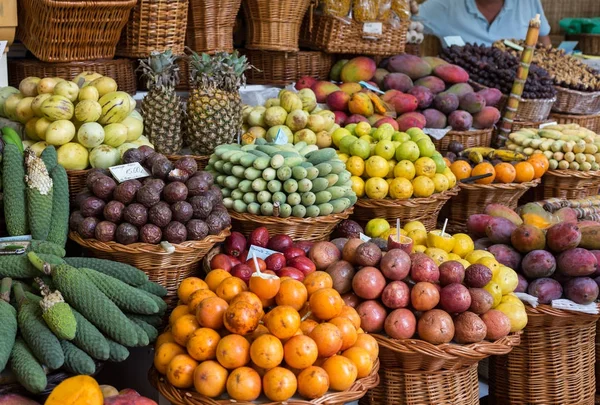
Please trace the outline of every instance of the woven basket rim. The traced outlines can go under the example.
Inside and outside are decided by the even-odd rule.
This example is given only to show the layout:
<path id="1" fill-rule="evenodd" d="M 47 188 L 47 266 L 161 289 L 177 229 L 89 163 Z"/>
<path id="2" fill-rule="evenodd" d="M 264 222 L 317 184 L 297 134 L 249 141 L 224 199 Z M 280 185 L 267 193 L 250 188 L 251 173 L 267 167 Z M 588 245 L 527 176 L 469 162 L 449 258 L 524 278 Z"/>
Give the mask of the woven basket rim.
<path id="1" fill-rule="evenodd" d="M 600 91 L 591 91 L 587 92 L 585 91 L 575 90 L 559 86 L 554 86 L 557 91 L 558 92 L 562 92 L 570 94 L 577 95 L 583 97 L 588 97 L 593 98 L 600 97 Z"/>
<path id="2" fill-rule="evenodd" d="M 289 217 L 285 218 L 269 216 L 263 216 L 245 213 L 238 213 L 232 210 L 228 210 L 230 216 L 232 220 L 242 221 L 257 222 L 267 224 L 271 224 L 290 223 L 290 226 L 303 224 L 316 225 L 326 223 L 336 223 L 340 220 L 347 219 L 349 215 L 353 213 L 353 206 L 341 212 L 324 216 L 320 216 L 312 218 L 303 218 Z"/>
<path id="3" fill-rule="evenodd" d="M 212 399 L 195 392 L 187 390 L 181 390 L 174 387 L 167 381 L 165 377 L 160 375 L 153 365 L 148 372 L 148 378 L 152 386 L 176 405 L 193 405 L 197 404 L 212 405 L 229 405 L 233 404 L 242 405 L 278 405 L 283 402 L 255 402 L 237 401 L 230 399 Z M 369 375 L 356 381 L 349 389 L 341 392 L 329 392 L 319 398 L 309 401 L 292 398 L 282 403 L 289 405 L 307 405 L 348 403 L 362 398 L 368 390 L 378 386 L 380 381 L 379 370 L 380 366 L 379 359 L 377 359 Z M 164 395 L 170 391 L 178 393 L 183 398 L 185 402 L 173 402 L 173 397 L 169 395 Z"/>
<path id="4" fill-rule="evenodd" d="M 445 135 L 458 135 L 469 136 L 484 135 L 493 131 L 493 128 L 485 128 L 483 129 L 472 129 L 464 131 L 452 130 L 448 131 Z"/>
<path id="5" fill-rule="evenodd" d="M 11 63 L 20 64 L 43 65 L 56 67 L 67 66 L 87 66 L 99 64 L 104 64 L 108 63 L 113 64 L 131 64 L 136 62 L 131 59 L 120 57 L 112 59 L 106 58 L 84 61 L 62 62 L 47 62 L 34 58 L 29 57 L 27 58 L 21 58 L 11 59 Z"/>
<path id="6" fill-rule="evenodd" d="M 404 206 L 409 207 L 414 207 L 420 205 L 430 204 L 435 203 L 441 200 L 448 200 L 453 196 L 458 194 L 460 188 L 458 185 L 453 188 L 440 193 L 433 194 L 429 197 L 417 198 L 412 198 L 403 200 L 383 198 L 385 199 L 379 199 L 359 198 L 355 205 L 364 208 L 384 207 L 389 208 L 400 207 Z"/>
<path id="7" fill-rule="evenodd" d="M 593 119 L 600 119 L 600 114 L 575 114 L 558 112 L 552 111 L 548 119 L 551 121 L 555 118 L 564 119 L 574 119 L 578 120 Z"/>
<path id="8" fill-rule="evenodd" d="M 517 183 L 501 183 L 483 184 L 465 183 L 459 182 L 458 184 L 461 190 L 474 191 L 487 190 L 485 191 L 506 190 L 514 190 L 523 189 L 527 190 L 533 187 L 537 186 L 541 183 L 541 179 L 535 179 L 529 182 Z"/>
<path id="9" fill-rule="evenodd" d="M 529 99 L 521 97 L 520 99 L 520 103 L 522 102 L 526 102 L 530 103 L 539 102 L 540 104 L 549 103 L 553 103 L 556 101 L 557 97 L 555 95 L 554 97 L 547 99 Z M 468 84 L 479 87 L 481 89 L 488 89 L 489 87 L 479 83 L 470 79 L 469 78 L 468 83 Z M 502 97 L 506 99 L 508 99 L 509 96 L 503 93 L 502 92 Z"/>
<path id="10" fill-rule="evenodd" d="M 521 332 L 513 333 L 494 342 L 482 341 L 482 342 L 465 345 L 450 343 L 435 345 L 420 339 L 395 339 L 379 334 L 372 334 L 380 346 L 397 353 L 406 354 L 416 354 L 448 360 L 457 360 L 462 359 L 478 361 L 492 355 L 504 355 L 510 352 L 514 346 L 519 346 Z"/>
<path id="11" fill-rule="evenodd" d="M 186 157 L 190 157 L 198 161 L 207 161 L 210 159 L 210 155 L 199 155 L 187 154 L 189 155 L 183 154 L 168 154 L 164 156 L 171 161 L 175 161 L 181 158 Z"/>
<path id="12" fill-rule="evenodd" d="M 529 305 L 525 306 L 528 316 L 550 316 L 560 318 L 566 318 L 570 319 L 577 318 L 581 320 L 584 323 L 588 322 L 592 320 L 600 318 L 600 314 L 595 315 L 581 312 L 554 308 L 550 305 L 546 304 L 539 304 L 536 308 Z M 600 308 L 600 303 L 596 303 L 596 306 Z"/>
<path id="13" fill-rule="evenodd" d="M 561 178 L 565 178 L 576 177 L 582 179 L 590 179 L 596 177 L 600 178 L 600 170 L 596 171 L 587 171 L 587 172 L 568 169 L 563 170 L 558 169 L 554 170 L 548 170 L 545 174 L 545 176 L 553 176 Z"/>
<path id="14" fill-rule="evenodd" d="M 217 235 L 210 235 L 203 239 L 198 241 L 188 241 L 178 244 L 171 244 L 176 250 L 171 253 L 167 252 L 159 245 L 144 243 L 136 243 L 125 245 L 115 242 L 101 242 L 95 239 L 84 239 L 77 233 L 73 231 L 69 231 L 69 238 L 81 246 L 86 248 L 109 253 L 144 254 L 150 254 L 164 256 L 175 254 L 185 254 L 192 253 L 208 244 L 213 244 L 224 241 L 230 234 L 231 226 L 223 230 Z"/>

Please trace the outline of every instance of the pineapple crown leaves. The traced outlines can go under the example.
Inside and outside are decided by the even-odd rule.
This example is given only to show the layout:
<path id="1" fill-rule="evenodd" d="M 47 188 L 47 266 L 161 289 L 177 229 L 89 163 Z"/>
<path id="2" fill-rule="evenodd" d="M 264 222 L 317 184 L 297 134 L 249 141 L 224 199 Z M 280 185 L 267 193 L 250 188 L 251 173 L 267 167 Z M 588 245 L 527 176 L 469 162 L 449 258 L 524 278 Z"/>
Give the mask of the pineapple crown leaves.
<path id="1" fill-rule="evenodd" d="M 147 80 L 149 90 L 156 89 L 162 90 L 166 89 L 170 90 L 174 89 L 179 82 L 179 67 L 176 63 L 180 58 L 179 56 L 173 55 L 172 50 L 169 49 L 161 53 L 162 52 L 153 51 L 148 59 L 139 59 L 140 64 L 137 70 L 142 72 L 142 77 Z"/>
<path id="2" fill-rule="evenodd" d="M 246 78 L 244 72 L 252 67 L 248 62 L 246 56 L 240 54 L 236 51 L 230 54 L 225 52 L 220 52 L 211 56 L 205 53 L 199 55 L 195 52 L 187 48 L 190 53 L 189 59 L 190 63 L 191 78 L 198 85 L 204 87 L 215 87 L 230 91 L 238 90 L 240 86 L 245 85 Z"/>

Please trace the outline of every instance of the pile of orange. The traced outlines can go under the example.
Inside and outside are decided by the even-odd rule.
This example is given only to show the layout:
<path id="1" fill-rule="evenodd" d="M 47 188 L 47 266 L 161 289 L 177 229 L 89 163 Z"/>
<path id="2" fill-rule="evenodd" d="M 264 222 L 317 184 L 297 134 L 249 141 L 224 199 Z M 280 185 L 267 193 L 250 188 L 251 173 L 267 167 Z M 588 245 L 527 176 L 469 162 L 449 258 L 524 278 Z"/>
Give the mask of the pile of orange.
<path id="1" fill-rule="evenodd" d="M 489 162 L 482 162 L 473 167 L 467 161 L 461 160 L 457 160 L 450 165 L 450 169 L 454 174 L 458 181 L 471 177 L 487 174 L 492 174 L 490 176 L 474 181 L 475 184 L 510 183 L 522 183 L 541 178 L 549 168 L 549 160 L 542 154 L 534 154 L 527 159 L 527 161 L 522 161 L 515 164 L 504 162 L 493 165 Z"/>
<path id="2" fill-rule="evenodd" d="M 378 356 L 378 345 L 373 337 L 364 333 L 360 327 L 360 317 L 354 308 L 346 305 L 337 291 L 332 288 L 333 280 L 328 273 L 320 271 L 309 274 L 302 282 L 286 277 L 279 278 L 267 270 L 265 278 L 253 275 L 248 284 L 223 270 L 217 269 L 211 271 L 204 280 L 193 277 L 185 279 L 178 288 L 180 303 L 170 314 L 168 329 L 157 338 L 154 366 L 174 386 L 181 389 L 194 389 L 205 397 L 216 398 L 225 393 L 234 401 L 254 401 L 263 393 L 269 400 L 283 402 L 297 394 L 309 400 L 321 397 L 329 391 L 346 391 L 356 380 L 369 375 Z"/>

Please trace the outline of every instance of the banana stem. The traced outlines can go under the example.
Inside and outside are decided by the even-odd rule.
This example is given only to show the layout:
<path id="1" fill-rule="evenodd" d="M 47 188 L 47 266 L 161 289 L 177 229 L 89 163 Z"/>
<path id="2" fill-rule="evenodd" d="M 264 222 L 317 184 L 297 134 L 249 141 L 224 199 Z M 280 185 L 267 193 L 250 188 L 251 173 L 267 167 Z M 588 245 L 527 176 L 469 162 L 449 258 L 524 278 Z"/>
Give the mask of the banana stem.
<path id="1" fill-rule="evenodd" d="M 30 252 L 27 254 L 29 260 L 34 267 L 43 273 L 47 275 L 51 275 L 51 264 L 47 263 L 42 259 L 34 252 Z"/>
<path id="2" fill-rule="evenodd" d="M 10 302 L 10 293 L 12 285 L 12 279 L 7 277 L 7 278 L 2 279 L 2 281 L 0 287 L 0 299 L 6 301 L 6 302 Z"/>

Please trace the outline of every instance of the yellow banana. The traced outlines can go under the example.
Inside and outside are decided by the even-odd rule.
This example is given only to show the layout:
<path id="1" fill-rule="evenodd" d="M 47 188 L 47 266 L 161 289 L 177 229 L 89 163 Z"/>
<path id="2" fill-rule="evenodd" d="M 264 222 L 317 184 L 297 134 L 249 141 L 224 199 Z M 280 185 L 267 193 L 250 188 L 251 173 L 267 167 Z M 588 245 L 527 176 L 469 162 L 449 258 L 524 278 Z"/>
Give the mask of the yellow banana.
<path id="1" fill-rule="evenodd" d="M 482 154 L 479 152 L 475 150 L 471 150 L 468 154 L 468 157 L 470 161 L 477 164 L 483 162 L 484 159 Z"/>
<path id="2" fill-rule="evenodd" d="M 527 160 L 528 156 L 526 154 L 515 151 L 509 150 L 495 150 L 489 158 L 494 159 L 499 159 L 506 162 Z"/>
<path id="3" fill-rule="evenodd" d="M 476 152 L 480 154 L 485 157 L 486 157 L 495 151 L 495 149 L 490 147 L 473 147 L 471 148 L 464 149 L 461 154 L 464 156 L 468 156 L 472 152 Z"/>

